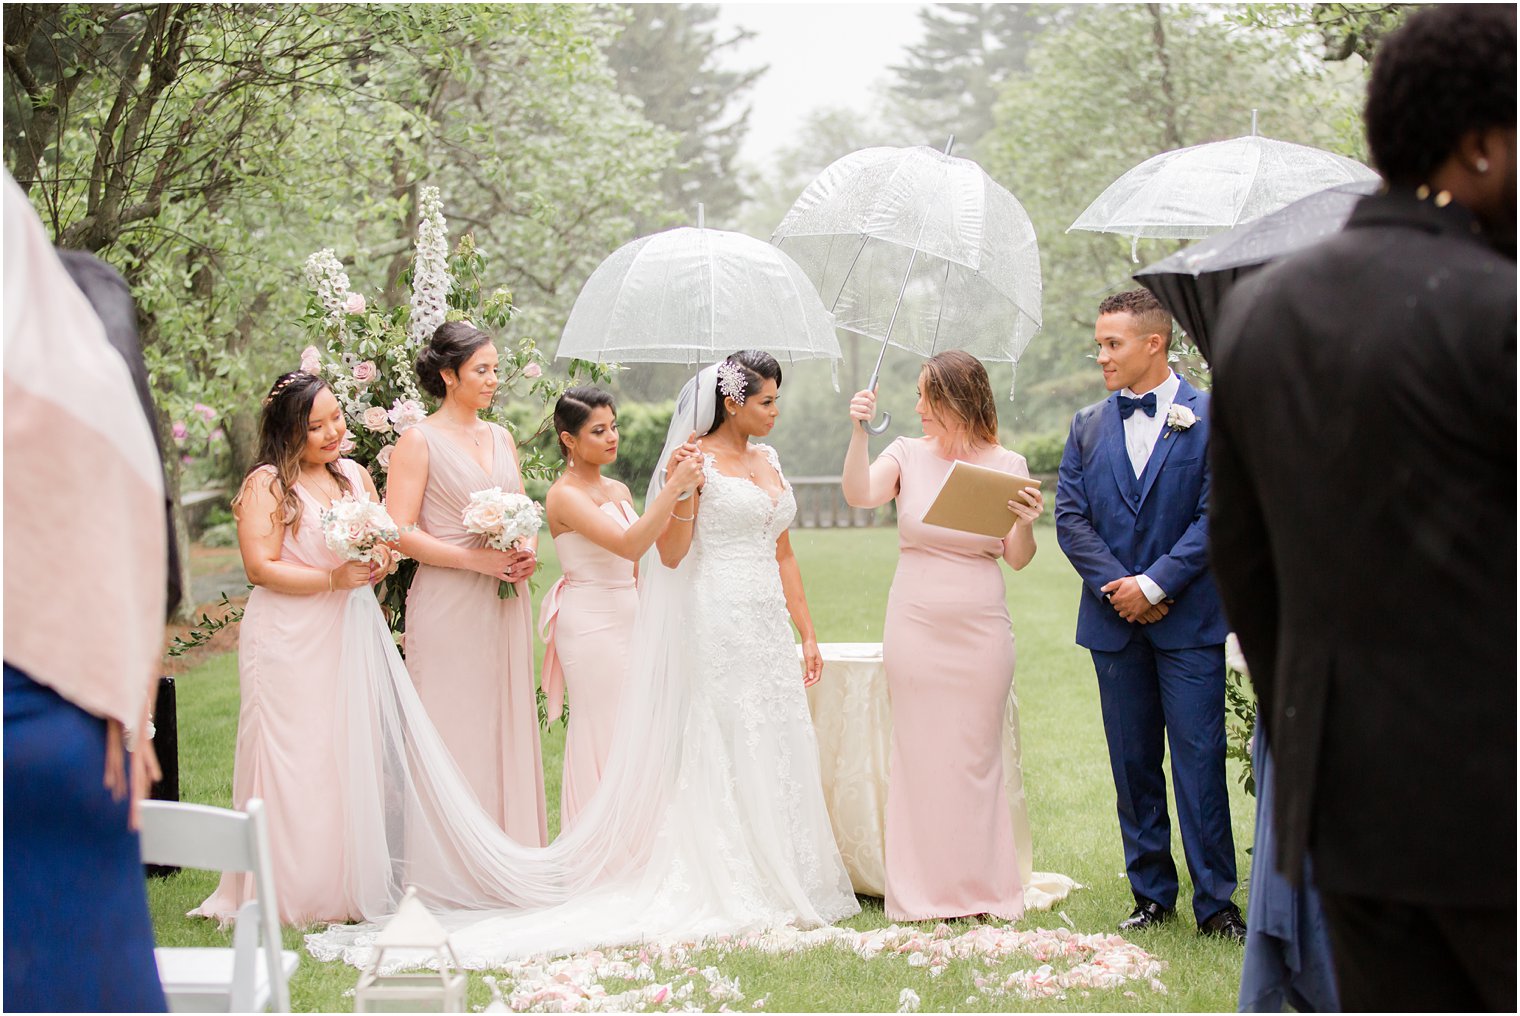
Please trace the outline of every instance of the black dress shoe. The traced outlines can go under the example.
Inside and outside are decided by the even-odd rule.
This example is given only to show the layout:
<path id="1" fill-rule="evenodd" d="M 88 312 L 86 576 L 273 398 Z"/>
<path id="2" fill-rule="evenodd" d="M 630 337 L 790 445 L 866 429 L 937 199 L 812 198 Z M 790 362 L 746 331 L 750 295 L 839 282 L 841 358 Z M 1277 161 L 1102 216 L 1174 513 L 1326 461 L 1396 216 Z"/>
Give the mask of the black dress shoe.
<path id="1" fill-rule="evenodd" d="M 1174 910 L 1150 900 L 1137 899 L 1137 905 L 1130 916 L 1119 923 L 1118 928 L 1122 931 L 1132 931 L 1150 928 L 1165 922 L 1173 916 Z"/>
<path id="2" fill-rule="evenodd" d="M 1217 937 L 1243 943 L 1247 936 L 1247 927 L 1237 907 L 1233 903 L 1200 923 L 1198 931 L 1200 935 Z"/>

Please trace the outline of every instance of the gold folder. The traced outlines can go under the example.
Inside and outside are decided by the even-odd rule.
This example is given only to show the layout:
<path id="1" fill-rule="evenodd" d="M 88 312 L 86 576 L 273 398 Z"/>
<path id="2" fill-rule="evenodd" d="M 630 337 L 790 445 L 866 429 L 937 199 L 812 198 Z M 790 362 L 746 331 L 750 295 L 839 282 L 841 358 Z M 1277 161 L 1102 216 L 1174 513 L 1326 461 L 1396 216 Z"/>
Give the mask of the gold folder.
<path id="1" fill-rule="evenodd" d="M 1019 517 L 1007 507 L 1007 502 L 1016 498 L 1019 492 L 1029 487 L 1038 488 L 1042 485 L 1038 480 L 957 460 L 950 469 L 922 519 L 923 523 L 999 538 L 1005 537 Z"/>

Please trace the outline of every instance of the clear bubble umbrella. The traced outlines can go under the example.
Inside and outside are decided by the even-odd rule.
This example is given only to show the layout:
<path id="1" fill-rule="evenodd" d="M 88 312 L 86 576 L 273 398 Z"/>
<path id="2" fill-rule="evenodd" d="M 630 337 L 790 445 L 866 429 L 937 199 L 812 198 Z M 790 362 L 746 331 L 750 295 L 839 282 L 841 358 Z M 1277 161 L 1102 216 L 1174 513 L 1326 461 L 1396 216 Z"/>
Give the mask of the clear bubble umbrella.
<path id="1" fill-rule="evenodd" d="M 926 356 L 951 347 L 968 351 L 980 359 L 1015 364 L 1041 324 L 1041 273 L 1036 239 L 1030 219 L 1018 201 L 971 160 L 949 156 L 949 144 L 944 153 L 925 147 L 863 149 L 835 161 L 807 186 L 772 236 L 772 243 L 792 256 L 815 285 L 839 327 L 883 343 L 868 387 L 876 389 L 887 345 Z M 864 425 L 873 433 L 883 433 L 892 419 L 886 412 L 880 421 Z"/>
<path id="2" fill-rule="evenodd" d="M 704 228 L 700 206 L 697 227 L 679 227 L 639 238 L 614 251 L 595 269 L 583 287 L 568 317 L 555 357 L 615 362 L 677 363 L 698 367 L 743 348 L 761 349 L 788 363 L 813 358 L 837 362 L 841 355 L 832 317 L 801 268 L 787 254 L 758 239 L 734 232 Z"/>
<path id="3" fill-rule="evenodd" d="M 1139 164 L 1111 183 L 1067 229 L 1106 232 L 1139 237 L 1200 239 L 1270 213 L 1302 197 L 1339 184 L 1378 179 L 1373 171 L 1356 161 L 1324 150 L 1257 136 L 1254 110 L 1251 135 L 1161 153 Z"/>

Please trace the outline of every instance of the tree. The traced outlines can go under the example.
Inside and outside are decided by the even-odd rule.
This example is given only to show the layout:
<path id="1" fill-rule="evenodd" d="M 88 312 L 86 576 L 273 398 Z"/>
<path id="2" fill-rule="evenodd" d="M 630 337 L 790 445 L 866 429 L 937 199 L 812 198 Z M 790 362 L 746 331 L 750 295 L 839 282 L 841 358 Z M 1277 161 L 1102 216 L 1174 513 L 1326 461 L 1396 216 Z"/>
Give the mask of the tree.
<path id="1" fill-rule="evenodd" d="M 742 29 L 722 38 L 715 26 L 719 8 L 712 4 L 621 4 L 625 27 L 604 47 L 622 92 L 639 99 L 644 117 L 678 136 L 677 161 L 662 175 L 660 184 L 671 219 L 689 222 L 697 202 L 703 202 L 712 216 L 721 220 L 735 213 L 745 197 L 733 164 L 748 127 L 749 108 L 744 97 L 766 69 L 726 70 L 719 66 L 720 57 L 754 36 Z"/>
<path id="2" fill-rule="evenodd" d="M 1044 327 L 1022 359 L 1015 416 L 1027 430 L 1063 429 L 1073 410 L 1102 396 L 1102 385 L 1088 358 L 1097 303 L 1108 293 L 1135 285 L 1129 277 L 1137 268 L 1128 237 L 1065 231 L 1081 212 L 1112 180 L 1148 157 L 1170 149 L 1238 136 L 1249 131 L 1252 108 L 1261 110 L 1261 132 L 1275 138 L 1328 148 L 1358 158 L 1338 125 L 1354 121 L 1362 90 L 1361 70 L 1343 65 L 1329 68 L 1305 53 L 1292 36 L 1276 29 L 1232 23 L 1213 9 L 1184 5 L 1127 5 L 1082 7 L 1069 25 L 1046 32 L 1028 54 L 1028 70 L 1009 79 L 995 109 L 995 126 L 983 142 L 984 166 L 1024 204 L 1034 223 L 1042 251 Z M 1142 240 L 1138 246 L 1140 263 L 1152 261 L 1182 246 L 1178 241 Z"/>
<path id="3" fill-rule="evenodd" d="M 8 5 L 5 26 L 5 160 L 61 244 L 95 250 L 122 270 L 132 287 L 166 440 L 205 440 L 217 423 L 232 441 L 211 479 L 236 479 L 249 459 L 257 408 L 270 376 L 295 365 L 305 298 L 298 278 L 307 252 L 336 244 L 356 253 L 358 287 L 399 289 L 415 222 L 417 187 L 426 180 L 438 181 L 510 268 L 491 281 L 529 293 L 516 328 L 555 331 L 589 264 L 623 239 L 635 219 L 658 206 L 652 183 L 673 158 L 673 142 L 619 95 L 600 49 L 607 19 L 593 8 L 567 5 L 425 6 L 289 5 L 81 5 Z M 168 471 L 171 493 L 180 491 L 180 463 L 175 456 Z"/>
<path id="4" fill-rule="evenodd" d="M 1314 3 L 1307 4 L 1250 4 L 1236 15 L 1245 23 L 1277 28 L 1314 37 L 1322 45 L 1322 59 L 1333 62 L 1349 60 L 1354 56 L 1369 64 L 1378 45 L 1387 34 L 1402 24 L 1409 14 L 1423 5 L 1403 3 L 1375 4 Z"/>
<path id="5" fill-rule="evenodd" d="M 891 68 L 897 79 L 891 90 L 899 102 L 897 112 L 917 136 L 913 143 L 934 145 L 946 133 L 955 133 L 959 147 L 972 151 L 993 122 L 993 108 L 1004 80 L 1026 70 L 1029 49 L 1041 32 L 1065 19 L 1066 5 L 984 3 L 950 3 L 925 6 L 919 11 L 924 37 L 909 48 L 907 62 Z"/>

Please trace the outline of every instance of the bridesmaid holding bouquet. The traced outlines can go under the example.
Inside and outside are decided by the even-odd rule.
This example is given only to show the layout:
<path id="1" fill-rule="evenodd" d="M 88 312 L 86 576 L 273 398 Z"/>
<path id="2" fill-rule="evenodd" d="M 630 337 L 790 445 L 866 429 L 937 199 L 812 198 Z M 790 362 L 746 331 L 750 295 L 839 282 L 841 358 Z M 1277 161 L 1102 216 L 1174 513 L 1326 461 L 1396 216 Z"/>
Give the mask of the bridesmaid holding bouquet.
<path id="1" fill-rule="evenodd" d="M 637 606 L 636 563 L 666 528 L 672 514 L 680 514 L 678 498 L 694 490 L 703 476 L 699 459 L 687 456 L 672 465 L 669 480 L 649 504 L 642 518 L 635 512 L 628 487 L 600 472 L 616 460 L 619 442 L 615 405 L 610 394 L 591 386 L 568 389 L 555 404 L 554 421 L 566 467 L 546 496 L 547 520 L 564 575 L 549 590 L 541 604 L 540 632 L 546 644 L 542 679 L 551 720 L 560 716 L 567 687 L 575 698 L 566 736 L 560 815 L 560 830 L 568 829 L 601 782 L 614 727 Z"/>
<path id="2" fill-rule="evenodd" d="M 489 335 L 464 321 L 441 324 L 416 360 L 420 387 L 442 401 L 438 410 L 400 435 L 388 466 L 387 505 L 401 532 L 400 550 L 420 562 L 406 598 L 406 664 L 423 705 L 483 807 L 512 838 L 527 846 L 547 843 L 547 822 L 534 681 L 531 606 L 526 583 L 538 566 L 533 548 L 495 550 L 486 545 L 487 537 L 468 531 L 464 516 L 473 494 L 493 487 L 512 494 L 524 491 L 514 441 L 503 427 L 478 419 L 496 393 L 498 355 Z M 502 599 L 497 592 L 502 581 L 515 585 L 518 595 Z"/>
<path id="3" fill-rule="evenodd" d="M 320 514 L 347 495 L 379 501 L 372 479 L 364 467 L 339 455 L 347 430 L 339 402 L 323 379 L 298 370 L 279 377 L 266 398 L 260 424 L 258 460 L 233 502 L 242 561 L 253 587 L 239 630 L 239 678 L 241 695 L 233 778 L 233 804 L 241 810 L 250 798 L 264 799 L 282 922 L 295 925 L 357 919 L 345 892 L 343 837 L 345 806 L 334 738 L 342 625 L 351 590 L 380 581 L 393 562 L 382 545 L 371 562 L 349 561 L 327 546 Z M 251 875 L 231 872 L 192 914 L 230 920 L 252 892 Z"/>
<path id="4" fill-rule="evenodd" d="M 893 921 L 919 920 L 988 914 L 1011 920 L 1022 916 L 1026 902 L 1006 792 L 1002 748 L 1005 709 L 1012 691 L 1015 651 L 999 560 L 1019 571 L 1037 551 L 1032 526 L 1044 508 L 1039 490 L 1029 487 L 1007 505 L 1016 520 L 1002 540 L 923 523 L 921 519 L 955 460 L 1028 476 L 1025 458 L 998 445 L 996 411 L 988 376 L 980 361 L 960 350 L 930 357 L 920 375 L 917 407 L 925 437 L 896 439 L 869 467 L 866 431 L 854 425 L 843 471 L 843 495 L 853 507 L 872 508 L 897 498 L 900 556 L 889 598 L 883 647 L 892 711 L 892 746 L 886 815 L 886 916 Z M 862 390 L 851 399 L 851 421 L 869 421 L 876 414 L 874 393 Z"/>

